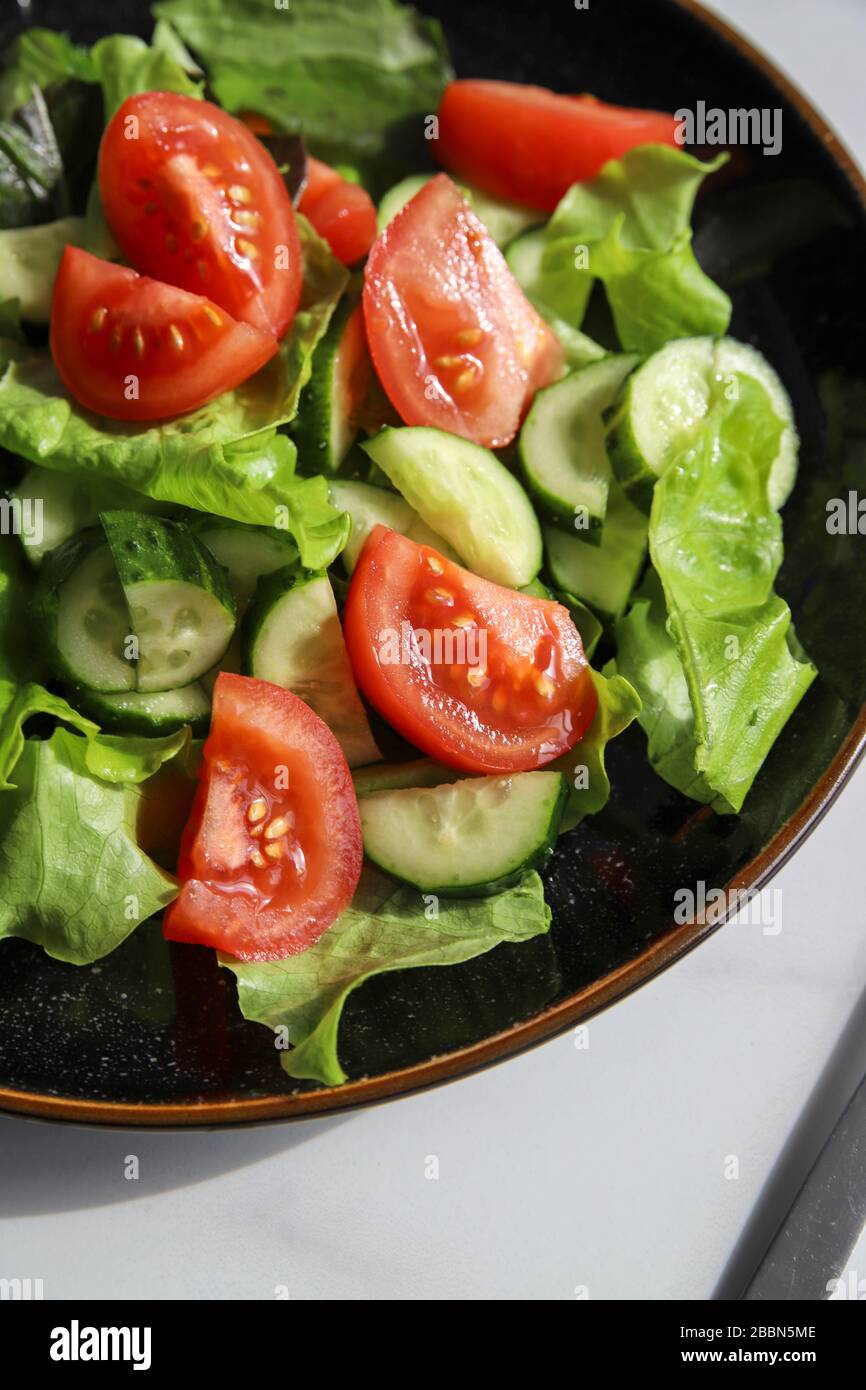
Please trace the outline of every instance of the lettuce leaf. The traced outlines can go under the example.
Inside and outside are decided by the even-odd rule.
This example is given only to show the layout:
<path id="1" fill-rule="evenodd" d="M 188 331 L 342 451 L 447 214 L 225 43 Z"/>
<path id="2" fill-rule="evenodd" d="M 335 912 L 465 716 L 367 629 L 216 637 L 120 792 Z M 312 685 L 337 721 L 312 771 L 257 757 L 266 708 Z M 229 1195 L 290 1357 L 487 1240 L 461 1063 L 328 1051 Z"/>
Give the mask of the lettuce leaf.
<path id="1" fill-rule="evenodd" d="M 561 201 L 547 225 L 539 270 L 527 292 L 576 329 L 581 327 L 595 280 L 602 281 L 622 348 L 648 355 L 673 337 L 725 333 L 730 320 L 731 305 L 728 296 L 702 271 L 692 251 L 690 222 L 695 197 L 702 180 L 726 161 L 724 154 L 707 165 L 678 149 L 646 144 L 607 164 L 596 178 L 573 186 Z"/>
<path id="2" fill-rule="evenodd" d="M 195 79 L 179 59 L 182 55 L 177 49 L 171 50 L 164 30 L 160 44 L 149 45 L 141 38 L 122 34 L 109 36 L 98 41 L 91 50 L 90 58 L 95 77 L 102 87 L 106 124 L 129 96 L 146 91 L 168 91 L 198 97 L 203 95 L 203 83 Z"/>
<path id="3" fill-rule="evenodd" d="M 789 607 L 773 588 L 782 556 L 781 520 L 768 498 L 767 482 L 782 428 L 764 388 L 750 377 L 738 376 L 736 391 L 719 399 L 706 418 L 695 443 L 678 458 L 655 486 L 650 521 L 650 554 L 662 591 L 651 582 L 618 629 L 617 670 L 633 682 L 645 703 L 643 721 L 651 741 L 650 756 L 657 771 L 679 789 L 723 813 L 738 812 L 772 744 L 817 674 L 794 638 Z M 693 718 L 690 723 L 682 695 L 684 681 Z M 667 618 L 662 625 L 662 592 Z"/>
<path id="4" fill-rule="evenodd" d="M 17 353 L 0 382 L 0 445 L 28 460 L 59 471 L 82 473 L 123 485 L 158 501 L 175 503 L 236 520 L 288 529 L 297 541 L 305 567 L 323 569 L 339 554 L 348 533 L 349 519 L 330 505 L 325 478 L 300 479 L 295 472 L 296 452 L 290 439 L 274 430 L 295 416 L 301 391 L 309 378 L 312 356 L 346 284 L 348 274 L 303 219 L 299 219 L 306 268 L 301 307 L 276 357 L 248 382 L 192 413 L 165 423 L 139 425 L 99 418 L 80 407 L 64 389 L 48 352 Z"/>
<path id="5" fill-rule="evenodd" d="M 139 923 L 166 906 L 178 892 L 175 881 L 146 855 L 137 842 L 137 821 L 148 812 L 152 783 L 111 785 L 94 779 L 86 763 L 87 741 L 61 728 L 48 740 L 28 740 L 18 765 L 18 788 L 0 797 L 0 937 L 19 936 L 34 942 L 55 958 L 76 964 L 92 963 L 114 950 Z"/>
<path id="6" fill-rule="evenodd" d="M 309 0 L 277 10 L 271 0 L 163 0 L 154 7 L 155 16 L 168 21 L 205 67 L 217 100 L 229 111 L 255 110 L 267 117 L 278 131 L 303 134 L 316 152 L 329 159 L 391 164 L 412 170 L 424 156 L 423 118 L 436 110 L 450 70 L 439 24 L 392 0 L 366 0 L 361 6 L 348 0 Z"/>
<path id="7" fill-rule="evenodd" d="M 605 764 L 606 745 L 621 733 L 639 716 L 641 705 L 639 696 L 628 680 L 617 674 L 606 670 L 604 674 L 592 671 L 598 702 L 593 721 L 583 739 L 564 755 L 549 766 L 566 774 L 569 792 L 560 827 L 560 834 L 573 829 L 587 816 L 599 812 L 607 802 L 610 794 L 610 783 Z"/>
<path id="8" fill-rule="evenodd" d="M 272 962 L 244 964 L 223 956 L 220 961 L 237 977 L 239 1003 L 245 1019 L 286 1030 L 293 1050 L 282 1053 L 282 1065 L 290 1076 L 338 1086 L 347 1079 L 338 1058 L 338 1029 L 348 994 L 366 980 L 383 972 L 426 966 L 445 966 L 469 960 L 505 941 L 523 942 L 547 931 L 551 920 L 538 874 L 528 872 L 515 887 L 486 899 L 438 899 L 438 917 L 427 919 L 425 900 L 414 890 L 401 885 L 366 867 L 353 903 L 313 947 L 299 955 Z"/>
<path id="9" fill-rule="evenodd" d="M 95 734 L 99 727 L 70 706 L 65 699 L 50 692 L 38 682 L 28 682 L 18 685 L 11 681 L 0 678 L 0 790 L 6 790 L 14 786 L 9 780 L 24 751 L 25 743 L 23 727 L 27 720 L 36 715 L 43 714 L 60 720 L 86 734 Z"/>
<path id="10" fill-rule="evenodd" d="M 88 49 L 77 46 L 64 34 L 41 27 L 29 28 L 15 39 L 10 47 L 0 79 L 0 117 L 6 118 L 30 100 L 34 86 L 44 89 L 54 84 L 74 80 L 87 83 L 96 82 L 96 76 Z"/>

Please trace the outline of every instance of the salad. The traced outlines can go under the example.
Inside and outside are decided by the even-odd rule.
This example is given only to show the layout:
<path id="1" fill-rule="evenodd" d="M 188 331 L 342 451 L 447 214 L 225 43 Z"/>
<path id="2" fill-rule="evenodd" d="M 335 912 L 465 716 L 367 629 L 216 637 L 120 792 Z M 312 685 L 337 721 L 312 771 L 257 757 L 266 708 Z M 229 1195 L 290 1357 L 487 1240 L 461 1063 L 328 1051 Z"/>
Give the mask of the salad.
<path id="1" fill-rule="evenodd" d="M 278 1060 L 290 1077 L 340 1085 L 339 1020 L 349 992 L 378 972 L 457 963 L 549 930 L 541 869 L 558 842 L 607 803 L 606 745 L 636 722 L 657 775 L 718 815 L 737 814 L 777 736 L 816 676 L 774 583 L 782 560 L 781 510 L 796 481 L 798 441 L 789 395 L 758 349 L 728 336 L 731 302 L 696 261 L 690 219 L 703 181 L 720 169 L 678 145 L 673 116 L 505 82 L 454 78 L 439 25 L 392 1 L 159 0 L 151 42 L 120 34 L 82 48 L 60 33 L 31 27 L 11 47 L 0 75 L 0 810 L 0 936 L 23 936 L 72 966 L 96 963 L 157 913 L 169 940 L 212 949 L 235 978 L 243 1016 L 275 1030 Z"/>

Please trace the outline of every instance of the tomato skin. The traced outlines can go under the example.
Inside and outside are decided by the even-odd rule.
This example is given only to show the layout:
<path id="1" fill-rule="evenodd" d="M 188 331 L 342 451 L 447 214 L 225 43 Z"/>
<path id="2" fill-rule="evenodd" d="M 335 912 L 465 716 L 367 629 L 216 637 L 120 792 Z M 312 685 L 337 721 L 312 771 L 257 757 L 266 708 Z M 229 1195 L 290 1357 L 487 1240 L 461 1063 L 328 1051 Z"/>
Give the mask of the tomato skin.
<path id="1" fill-rule="evenodd" d="M 369 195 L 361 186 L 344 179 L 335 169 L 312 157 L 307 158 L 307 181 L 299 203 L 299 210 L 328 244 L 336 257 L 345 265 L 352 265 L 366 256 L 377 236 L 377 219 L 375 206 Z"/>
<path id="2" fill-rule="evenodd" d="M 423 187 L 392 220 L 374 244 L 366 265 L 363 301 L 368 341 L 377 373 L 390 400 L 405 424 L 437 427 L 494 449 L 512 441 L 535 392 L 559 377 L 565 360 L 556 336 L 524 296 L 496 244 L 447 174 L 439 174 Z"/>
<path id="3" fill-rule="evenodd" d="M 675 117 L 664 113 L 609 105 L 590 96 L 563 96 L 539 87 L 489 80 L 453 80 L 444 91 L 438 114 L 440 138 L 433 142 L 433 154 L 445 168 L 493 196 L 547 212 L 552 211 L 573 183 L 594 177 L 608 160 L 618 158 L 636 146 L 652 142 L 675 146 Z"/>
<path id="4" fill-rule="evenodd" d="M 52 301 L 50 343 L 55 365 L 67 389 L 87 410 L 119 420 L 155 420 L 187 413 L 246 380 L 276 353 L 277 343 L 271 335 L 236 321 L 207 299 L 139 275 L 135 271 L 103 260 L 67 245 L 56 277 Z"/>
<path id="5" fill-rule="evenodd" d="M 106 219 L 126 259 L 144 274 L 210 298 L 237 319 L 282 338 L 294 318 L 301 294 L 302 262 L 295 215 L 286 186 L 268 150 L 244 124 L 213 104 L 173 93 L 145 92 L 128 97 L 107 126 L 99 153 L 99 186 Z"/>
<path id="6" fill-rule="evenodd" d="M 469 773 L 506 773 L 541 768 L 576 744 L 591 724 L 598 700 L 577 630 L 563 605 L 522 595 L 473 575 L 427 547 L 423 547 L 380 525 L 372 531 L 354 569 L 344 612 L 344 635 L 357 682 L 369 701 L 409 742 L 440 762 Z M 445 644 L 447 631 L 477 632 L 475 649 L 468 635 L 463 661 L 453 663 L 454 645 L 441 661 L 425 661 L 391 635 L 428 632 L 430 644 L 436 641 L 434 622 L 441 624 L 439 641 Z M 449 593 L 455 601 L 449 606 L 441 597 Z M 485 652 L 478 658 L 482 633 Z"/>
<path id="7" fill-rule="evenodd" d="M 359 814 L 351 776 L 340 746 L 324 722 L 290 691 L 261 680 L 221 672 L 214 686 L 212 730 L 205 746 L 200 785 L 181 844 L 178 871 L 182 889 L 163 917 L 165 938 L 213 946 L 241 961 L 270 960 L 297 954 L 311 946 L 351 902 L 360 876 L 363 854 Z M 283 847 L 280 856 L 270 857 L 276 845 Z"/>

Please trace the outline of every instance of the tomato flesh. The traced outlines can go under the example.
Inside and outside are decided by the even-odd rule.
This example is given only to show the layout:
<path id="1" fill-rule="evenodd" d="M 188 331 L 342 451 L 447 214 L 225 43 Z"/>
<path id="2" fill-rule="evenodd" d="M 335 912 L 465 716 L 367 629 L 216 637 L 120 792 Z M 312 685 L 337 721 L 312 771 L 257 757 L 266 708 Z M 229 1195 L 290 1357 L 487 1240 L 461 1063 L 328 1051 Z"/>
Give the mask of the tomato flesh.
<path id="1" fill-rule="evenodd" d="M 101 260 L 78 248 L 66 247 L 55 283 L 52 302 L 50 340 L 55 365 L 67 389 L 85 408 L 107 417 L 124 420 L 154 420 L 184 414 L 242 383 L 274 355 L 278 345 L 272 336 L 234 319 L 206 298 L 142 276 L 132 270 Z"/>
<path id="2" fill-rule="evenodd" d="M 455 80 L 445 89 L 438 113 L 439 135 L 432 145 L 437 160 L 451 172 L 494 196 L 543 211 L 552 211 L 573 183 L 594 177 L 608 160 L 620 157 L 630 149 L 651 142 L 675 145 L 675 117 L 664 113 L 609 105 L 588 95 L 562 96 L 540 87 L 489 80 Z"/>
<path id="3" fill-rule="evenodd" d="M 212 728 L 206 743 L 200 785 L 181 844 L 178 870 L 182 891 L 164 915 L 166 939 L 209 945 L 243 961 L 278 959 L 310 948 L 350 903 L 359 880 L 363 854 L 359 816 L 351 775 L 338 743 L 324 722 L 290 691 L 260 680 L 221 672 L 214 686 Z"/>
<path id="4" fill-rule="evenodd" d="M 376 209 L 368 193 L 359 185 L 344 179 L 335 169 L 312 157 L 307 158 L 307 181 L 299 203 L 299 210 L 328 244 L 336 257 L 345 265 L 352 265 L 367 255 L 377 235 Z"/>
<path id="5" fill-rule="evenodd" d="M 563 351 L 551 330 L 526 299 L 492 238 L 449 178 L 442 173 L 430 181 L 402 209 L 375 242 L 366 265 L 363 301 L 368 340 L 379 379 L 404 423 L 437 427 L 489 447 L 500 447 L 511 442 L 535 391 L 555 380 L 563 370 Z"/>
<path id="6" fill-rule="evenodd" d="M 414 745 L 439 761 L 471 773 L 505 773 L 538 768 L 557 758 L 581 738 L 593 719 L 597 698 L 578 632 L 565 608 L 555 602 L 533 598 L 481 579 L 430 549 L 378 525 L 368 539 L 354 570 L 344 614 L 344 633 L 356 680 L 374 707 Z"/>
<path id="7" fill-rule="evenodd" d="M 280 338 L 287 331 L 299 304 L 302 275 L 301 253 L 294 212 L 286 186 L 269 152 L 241 122 L 210 103 L 171 93 L 147 92 L 128 97 L 108 124 L 98 157 L 100 193 L 107 221 L 126 259 L 144 274 L 208 297 L 238 319 Z"/>

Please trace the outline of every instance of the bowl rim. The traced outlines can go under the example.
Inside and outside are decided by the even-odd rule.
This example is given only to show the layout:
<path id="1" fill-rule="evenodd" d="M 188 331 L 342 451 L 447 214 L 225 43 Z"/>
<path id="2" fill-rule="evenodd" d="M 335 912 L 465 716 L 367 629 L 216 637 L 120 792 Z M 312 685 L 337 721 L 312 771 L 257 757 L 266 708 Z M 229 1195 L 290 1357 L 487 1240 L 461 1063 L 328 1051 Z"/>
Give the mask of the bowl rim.
<path id="1" fill-rule="evenodd" d="M 724 925 L 725 915 L 711 921 L 674 925 L 633 959 L 530 1018 L 472 1044 L 403 1068 L 346 1082 L 342 1086 L 242 1098 L 161 1103 L 98 1101 L 0 1087 L 0 1113 L 87 1126 L 134 1129 L 224 1128 L 336 1115 L 420 1092 L 465 1077 L 516 1056 L 577 1026 L 653 979 Z M 728 892 L 755 892 L 765 886 L 818 825 L 845 785 L 866 750 L 866 706 L 864 702 L 849 733 L 824 773 L 775 836 L 724 886 Z M 848 149 L 807 97 L 757 46 L 697 0 L 673 0 L 679 9 L 693 16 L 754 65 L 799 113 L 841 171 L 866 211 L 866 180 Z"/>

